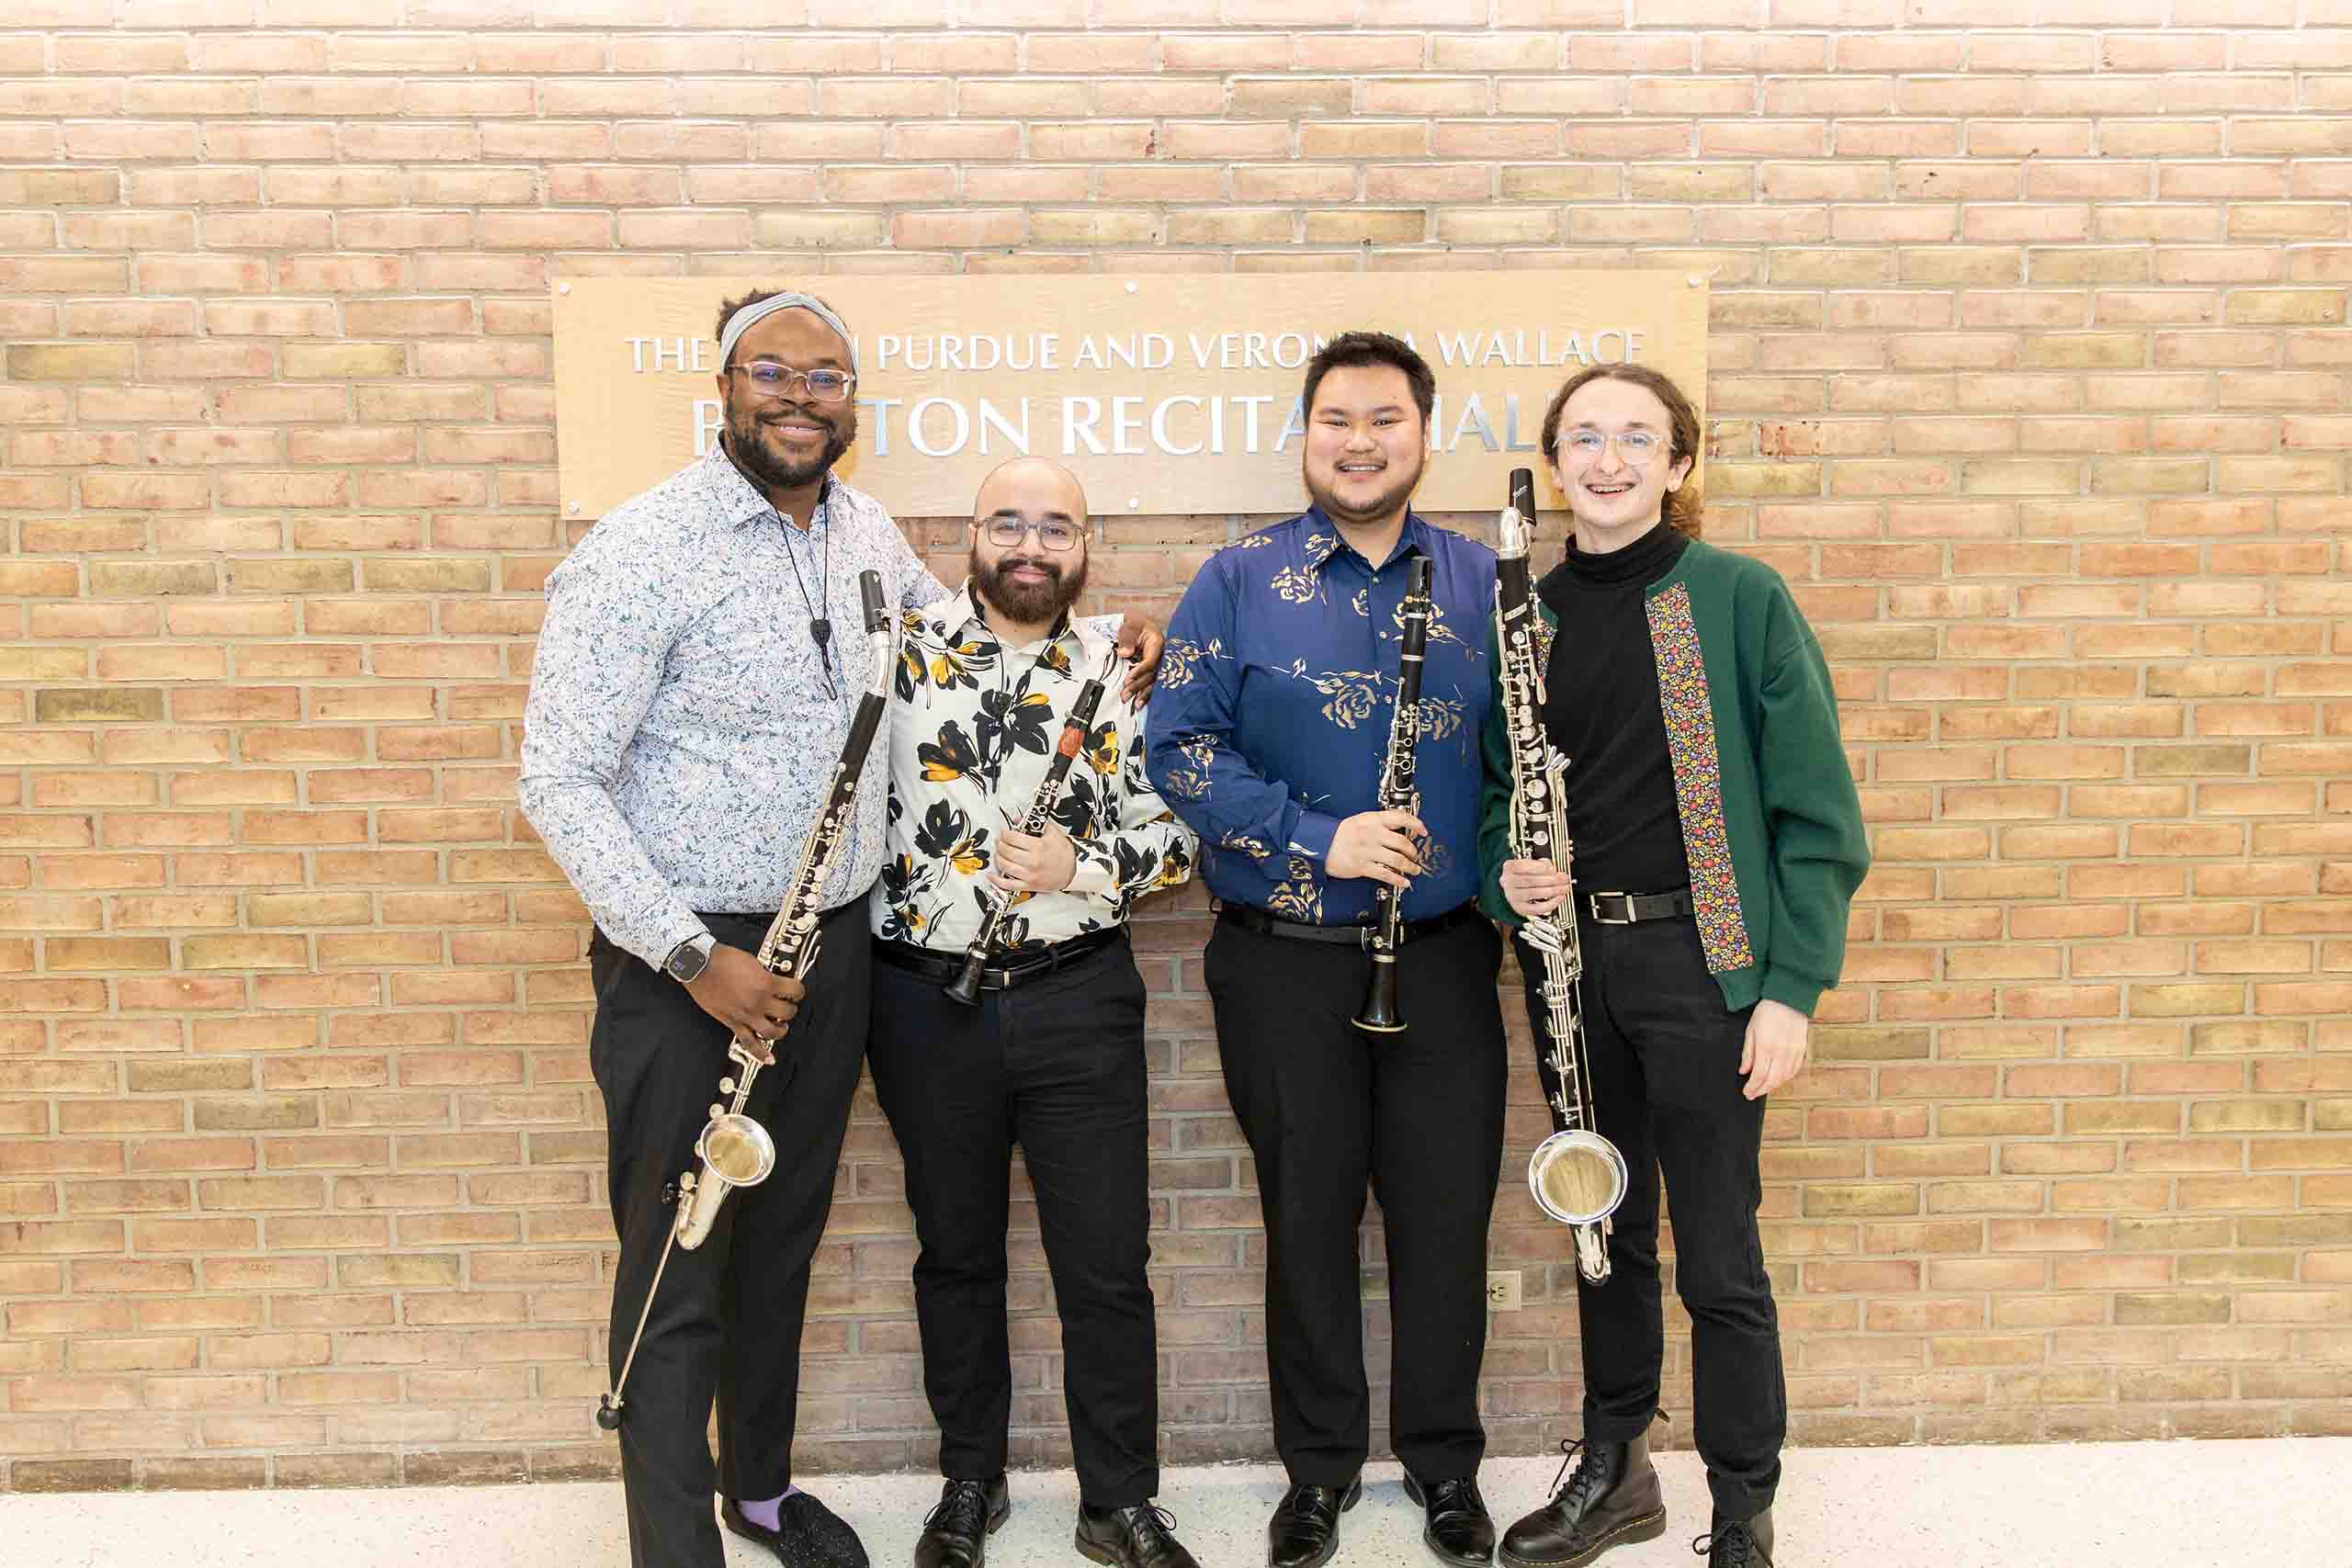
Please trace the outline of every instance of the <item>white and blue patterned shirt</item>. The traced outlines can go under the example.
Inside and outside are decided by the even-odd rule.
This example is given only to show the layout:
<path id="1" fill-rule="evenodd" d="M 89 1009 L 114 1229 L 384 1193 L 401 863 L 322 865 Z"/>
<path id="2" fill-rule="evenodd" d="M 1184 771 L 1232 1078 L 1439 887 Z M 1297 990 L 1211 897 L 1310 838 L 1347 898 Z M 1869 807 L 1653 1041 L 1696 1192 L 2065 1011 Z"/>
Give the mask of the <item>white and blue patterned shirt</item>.
<path id="1" fill-rule="evenodd" d="M 788 525 L 716 445 L 708 455 L 599 520 L 548 581 L 548 606 L 534 660 L 517 794 L 524 812 L 610 940 L 657 967 L 678 943 L 707 931 L 695 911 L 771 913 L 781 904 L 846 739 L 866 670 L 857 575 L 879 571 L 888 602 L 910 609 L 947 596 L 878 502 L 832 480 L 808 532 Z M 889 759 L 886 743 L 873 748 L 862 774 L 851 835 L 821 900 L 828 909 L 865 894 L 882 868 Z M 831 621 L 830 686 L 808 624 L 815 613 Z"/>

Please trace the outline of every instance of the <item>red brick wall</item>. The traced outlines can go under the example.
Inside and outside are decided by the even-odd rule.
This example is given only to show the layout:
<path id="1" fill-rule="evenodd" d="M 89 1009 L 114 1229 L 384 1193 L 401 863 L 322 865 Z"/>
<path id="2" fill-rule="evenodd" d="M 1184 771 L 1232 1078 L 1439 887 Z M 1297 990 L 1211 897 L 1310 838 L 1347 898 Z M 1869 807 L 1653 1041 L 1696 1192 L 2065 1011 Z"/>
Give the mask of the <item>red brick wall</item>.
<path id="1" fill-rule="evenodd" d="M 1815 1066 L 1770 1111 L 1765 1214 L 1801 1442 L 2346 1430 L 2352 1357 L 2352 596 L 2346 571 L 2352 5 L 2316 0 L 11 0 L 0 30 L 0 1462 L 8 1486 L 249 1484 L 598 1473 L 614 1451 L 593 1429 L 608 1260 L 579 910 L 513 807 L 514 755 L 542 579 L 568 542 L 554 508 L 548 282 L 617 271 L 808 279 L 829 272 L 1663 265 L 1713 272 L 1711 536 L 1769 558 L 1794 582 L 1835 662 L 1879 863 L 1857 908 L 1847 986 L 1824 1003 Z M 1265 1452 L 1255 1192 L 1215 1068 L 1193 897 L 1150 909 L 1159 1289 L 1170 1455 Z M 895 1148 L 862 1099 L 807 1341 L 809 1463 L 927 1465 Z M 1493 1258 L 1525 1271 L 1526 1307 L 1495 1318 L 1486 1397 L 1498 1449 L 1528 1452 L 1575 1428 L 1576 1364 L 1562 1242 L 1517 1184 L 1543 1118 L 1523 1069 Z M 1116 597 L 1166 607 L 1203 555 L 1250 519 L 1120 518 L 1100 565 Z M 1055 1331 L 1028 1212 L 1016 1262 L 1023 1456 L 1063 1452 Z"/>

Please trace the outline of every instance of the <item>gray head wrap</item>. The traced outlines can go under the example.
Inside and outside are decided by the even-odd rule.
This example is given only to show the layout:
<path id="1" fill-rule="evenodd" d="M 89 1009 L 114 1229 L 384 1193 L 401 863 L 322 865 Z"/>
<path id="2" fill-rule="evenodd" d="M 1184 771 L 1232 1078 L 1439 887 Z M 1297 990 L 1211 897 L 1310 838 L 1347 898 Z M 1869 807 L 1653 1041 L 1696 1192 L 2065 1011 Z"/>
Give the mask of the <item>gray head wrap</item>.
<path id="1" fill-rule="evenodd" d="M 838 332 L 847 345 L 853 376 L 859 370 L 855 338 L 839 316 L 813 296 L 798 292 L 784 292 L 738 310 L 729 319 L 720 337 L 721 366 L 729 365 L 738 342 L 751 327 L 770 315 L 787 309 L 802 309 L 809 311 Z"/>

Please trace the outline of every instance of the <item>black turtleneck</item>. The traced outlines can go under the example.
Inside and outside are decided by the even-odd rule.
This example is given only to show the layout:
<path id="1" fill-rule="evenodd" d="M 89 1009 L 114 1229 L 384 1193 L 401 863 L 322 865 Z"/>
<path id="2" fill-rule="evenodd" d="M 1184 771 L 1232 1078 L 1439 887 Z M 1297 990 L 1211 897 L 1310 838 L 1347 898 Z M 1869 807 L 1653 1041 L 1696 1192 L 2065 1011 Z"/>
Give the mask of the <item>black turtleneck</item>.
<path id="1" fill-rule="evenodd" d="M 1684 537 L 1664 521 L 1620 551 L 1596 555 L 1578 551 L 1571 539 L 1564 561 L 1540 581 L 1537 593 L 1559 619 L 1546 673 L 1545 723 L 1551 739 L 1569 758 L 1566 788 L 1577 891 L 1659 892 L 1683 886 L 1689 878 L 1643 591 L 1671 570 L 1687 545 Z"/>

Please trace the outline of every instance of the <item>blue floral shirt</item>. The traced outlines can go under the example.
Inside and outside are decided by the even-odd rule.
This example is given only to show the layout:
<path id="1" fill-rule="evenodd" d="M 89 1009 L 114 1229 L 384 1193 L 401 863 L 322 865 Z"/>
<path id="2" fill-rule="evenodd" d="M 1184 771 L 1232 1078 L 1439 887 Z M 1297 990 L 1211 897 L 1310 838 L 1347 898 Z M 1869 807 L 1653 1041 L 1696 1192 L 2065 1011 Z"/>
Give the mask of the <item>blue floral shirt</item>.
<path id="1" fill-rule="evenodd" d="M 1401 613 L 1410 555 L 1430 557 L 1433 606 L 1420 697 L 1421 738 L 1415 758 L 1428 867 L 1413 883 L 1401 909 L 1408 920 L 1441 915 L 1476 897 L 1482 773 L 1479 739 L 1491 700 L 1486 649 L 1496 586 L 1496 556 L 1487 546 L 1435 527 L 1410 513 L 1394 549 L 1377 564 L 1360 555 L 1319 511 L 1314 510 L 1217 551 L 1193 580 L 1170 623 L 1148 733 L 1147 773 L 1162 797 L 1201 838 L 1204 877 L 1215 897 L 1299 922 L 1360 924 L 1373 918 L 1374 882 L 1329 876 L 1326 863 L 1340 820 L 1374 808 L 1397 692 Z"/>

